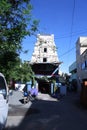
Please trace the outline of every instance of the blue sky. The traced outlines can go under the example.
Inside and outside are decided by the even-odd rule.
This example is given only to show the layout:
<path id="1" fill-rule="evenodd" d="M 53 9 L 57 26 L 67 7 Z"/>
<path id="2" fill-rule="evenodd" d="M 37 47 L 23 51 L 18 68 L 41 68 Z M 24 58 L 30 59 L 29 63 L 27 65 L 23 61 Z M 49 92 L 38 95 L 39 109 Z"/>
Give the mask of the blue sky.
<path id="1" fill-rule="evenodd" d="M 87 9 L 87 0 L 31 0 L 31 3 L 33 7 L 32 14 L 32 15 L 34 19 L 38 19 L 40 21 L 39 26 L 38 28 L 40 33 L 47 34 L 54 34 L 54 38 L 57 49 L 58 57 L 59 57 L 59 61 L 60 61 L 64 62 L 60 65 L 60 70 L 65 73 L 68 73 L 68 69 L 69 65 L 73 63 L 75 61 L 76 57 L 75 55 L 76 53 L 75 47 L 77 39 L 81 36 L 87 36 L 87 13 L 86 15 Z M 21 56 L 22 60 L 30 60 L 33 52 L 34 46 L 36 41 L 36 37 L 32 36 L 33 37 L 25 37 L 27 38 L 23 40 L 23 46 L 24 50 L 28 50 L 30 51 L 26 54 L 21 53 L 20 58 Z"/>

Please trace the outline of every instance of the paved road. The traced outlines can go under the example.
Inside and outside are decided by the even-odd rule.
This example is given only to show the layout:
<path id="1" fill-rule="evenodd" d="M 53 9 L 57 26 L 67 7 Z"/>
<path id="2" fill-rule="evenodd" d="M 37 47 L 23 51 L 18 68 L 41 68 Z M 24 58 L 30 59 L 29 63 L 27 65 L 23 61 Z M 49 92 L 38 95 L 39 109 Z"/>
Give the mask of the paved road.
<path id="1" fill-rule="evenodd" d="M 39 94 L 37 98 L 37 100 L 35 100 L 24 105 L 25 104 L 22 104 L 21 99 L 23 98 L 21 92 L 16 92 L 14 91 L 12 96 L 10 96 L 9 103 L 9 111 L 8 118 L 6 126 L 6 130 L 8 129 L 11 130 L 20 130 L 18 129 L 25 130 L 87 130 L 87 109 L 83 107 L 80 103 L 80 95 L 76 93 L 69 93 L 65 96 L 57 100 L 58 99 L 53 98 L 46 94 Z"/>

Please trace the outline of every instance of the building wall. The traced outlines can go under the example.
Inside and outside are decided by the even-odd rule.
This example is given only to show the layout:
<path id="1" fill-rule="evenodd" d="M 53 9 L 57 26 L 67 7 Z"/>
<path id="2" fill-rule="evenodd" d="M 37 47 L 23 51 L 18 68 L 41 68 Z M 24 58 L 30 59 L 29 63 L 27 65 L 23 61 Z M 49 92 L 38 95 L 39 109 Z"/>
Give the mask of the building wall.
<path id="1" fill-rule="evenodd" d="M 76 71 L 76 61 L 72 63 L 69 67 L 69 72 L 72 73 L 75 69 Z"/>
<path id="2" fill-rule="evenodd" d="M 86 72 L 87 69 L 85 65 L 86 65 L 85 62 L 86 60 L 87 62 L 87 52 L 86 54 L 87 50 L 86 51 L 87 47 L 87 37 L 81 37 L 77 40 L 76 45 L 76 58 L 77 72 L 77 77 L 78 81 L 79 91 L 81 88 L 81 84 L 83 80 L 87 78 L 87 70 Z"/>
<path id="3" fill-rule="evenodd" d="M 77 79 L 77 70 L 76 65 L 76 61 L 70 65 L 69 68 L 69 73 L 71 73 L 70 80 L 70 82 L 74 79 L 78 80 Z"/>
<path id="4" fill-rule="evenodd" d="M 36 41 L 33 54 L 31 58 L 31 63 L 41 63 L 45 62 L 50 63 L 54 63 L 59 62 L 59 59 L 58 58 L 56 46 L 54 40 L 54 35 L 53 34 L 51 35 L 42 35 L 38 34 L 37 37 L 37 41 Z"/>

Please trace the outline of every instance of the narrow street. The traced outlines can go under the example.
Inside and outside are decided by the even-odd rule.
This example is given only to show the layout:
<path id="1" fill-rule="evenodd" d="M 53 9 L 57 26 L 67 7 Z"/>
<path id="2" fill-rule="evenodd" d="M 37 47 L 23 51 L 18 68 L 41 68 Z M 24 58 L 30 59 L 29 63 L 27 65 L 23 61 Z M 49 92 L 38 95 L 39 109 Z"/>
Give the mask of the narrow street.
<path id="1" fill-rule="evenodd" d="M 5 130 L 20 130 L 18 129 L 25 130 L 84 130 L 82 129 L 87 130 L 87 109 L 83 107 L 80 103 L 80 95 L 77 93 L 67 93 L 67 95 L 62 97 L 59 99 L 58 100 L 49 96 L 48 94 L 39 94 L 37 98 L 33 101 L 26 104 L 23 104 L 22 101 L 23 97 L 21 92 L 15 91 L 14 91 L 12 96 L 9 97 L 9 109 L 8 118 Z"/>

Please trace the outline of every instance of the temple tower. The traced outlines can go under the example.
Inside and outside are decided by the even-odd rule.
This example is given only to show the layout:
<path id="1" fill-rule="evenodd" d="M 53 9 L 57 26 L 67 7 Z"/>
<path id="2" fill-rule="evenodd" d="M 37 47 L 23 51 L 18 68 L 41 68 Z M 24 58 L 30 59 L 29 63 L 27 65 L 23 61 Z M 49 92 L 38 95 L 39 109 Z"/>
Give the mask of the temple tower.
<path id="1" fill-rule="evenodd" d="M 53 34 L 51 35 L 42 35 L 38 34 L 37 37 L 37 41 L 36 41 L 33 54 L 32 53 L 31 63 L 58 63 L 59 61 L 58 57 L 57 52 L 56 46 L 54 40 L 54 35 Z"/>

